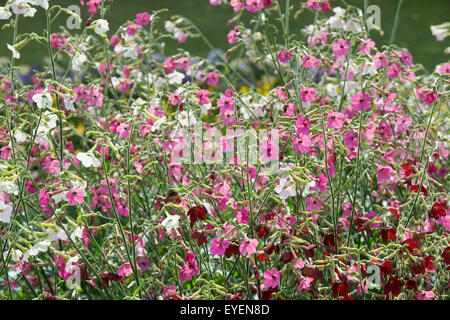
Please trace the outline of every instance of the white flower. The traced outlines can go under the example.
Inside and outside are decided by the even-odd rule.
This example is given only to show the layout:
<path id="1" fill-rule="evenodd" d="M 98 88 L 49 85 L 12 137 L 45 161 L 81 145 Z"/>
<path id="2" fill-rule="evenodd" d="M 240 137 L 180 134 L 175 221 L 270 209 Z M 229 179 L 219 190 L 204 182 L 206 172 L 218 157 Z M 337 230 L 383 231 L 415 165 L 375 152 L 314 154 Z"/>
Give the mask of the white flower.
<path id="1" fill-rule="evenodd" d="M 156 120 L 152 126 L 151 131 L 154 132 L 155 132 L 155 131 L 160 129 L 161 125 L 167 122 L 167 120 L 165 116 L 162 117 L 157 120 Z"/>
<path id="2" fill-rule="evenodd" d="M 11 194 L 18 195 L 18 186 L 14 183 L 10 181 L 0 181 L 0 192 L 5 192 L 9 194 Z"/>
<path id="3" fill-rule="evenodd" d="M 86 56 L 83 54 L 76 54 L 73 59 L 72 62 L 72 67 L 74 71 L 78 71 L 79 72 L 81 71 L 83 67 L 85 67 L 87 60 Z"/>
<path id="4" fill-rule="evenodd" d="M 90 166 L 96 167 L 96 168 L 100 166 L 100 161 L 96 158 L 92 152 L 85 153 L 81 152 L 76 155 L 77 159 L 81 161 L 83 165 L 83 166 L 88 167 L 92 167 Z"/>
<path id="5" fill-rule="evenodd" d="M 54 203 L 59 203 L 64 200 L 65 201 L 67 201 L 66 195 L 65 197 L 66 192 L 60 192 L 55 194 L 51 197 L 52 199 L 52 201 L 56 202 Z"/>
<path id="6" fill-rule="evenodd" d="M 22 143 L 26 142 L 28 138 L 29 135 L 18 129 L 16 129 L 14 133 L 14 136 L 17 142 Z"/>
<path id="7" fill-rule="evenodd" d="M 75 111 L 74 105 L 75 99 L 72 94 L 67 93 L 65 94 L 64 95 L 64 105 L 66 109 L 71 111 Z"/>
<path id="8" fill-rule="evenodd" d="M 28 6 L 24 14 L 24 17 L 34 17 L 34 16 L 37 11 L 38 10 L 30 6 Z"/>
<path id="9" fill-rule="evenodd" d="M 79 227 L 78 227 L 72 232 L 71 237 L 72 239 L 79 238 L 81 239 L 82 237 L 82 229 Z"/>
<path id="10" fill-rule="evenodd" d="M 175 84 L 179 85 L 182 84 L 182 80 L 184 79 L 185 75 L 179 72 L 175 71 L 168 75 L 168 80 L 169 84 Z"/>
<path id="11" fill-rule="evenodd" d="M 169 21 L 166 21 L 165 24 L 165 28 L 168 33 L 173 33 L 174 30 L 176 26 L 173 22 Z"/>
<path id="12" fill-rule="evenodd" d="M 446 28 L 441 27 L 443 26 L 437 25 L 439 26 L 431 26 L 431 31 L 433 35 L 434 36 L 435 36 L 437 41 L 442 42 L 447 36 L 447 32 Z"/>
<path id="13" fill-rule="evenodd" d="M 58 116 L 53 113 L 49 111 L 45 111 L 42 116 L 41 120 L 41 124 L 47 128 L 50 129 L 55 128 L 57 124 Z"/>
<path id="14" fill-rule="evenodd" d="M 20 57 L 20 54 L 16 49 L 15 47 L 9 44 L 7 44 L 8 49 L 11 50 L 12 53 L 14 58 L 17 59 L 21 58 Z"/>
<path id="15" fill-rule="evenodd" d="M 11 8 L 14 14 L 18 15 L 23 14 L 24 14 L 29 6 L 26 2 L 27 1 L 20 0 L 16 0 L 11 4 Z"/>
<path id="16" fill-rule="evenodd" d="M 35 5 L 39 5 L 40 6 L 46 10 L 48 9 L 49 5 L 48 0 L 31 0 L 31 4 Z"/>
<path id="17" fill-rule="evenodd" d="M 109 32 L 109 25 L 107 20 L 101 19 L 97 19 L 99 20 L 94 21 L 93 25 L 95 26 L 95 32 L 100 35 L 103 34 L 105 34 L 108 30 Z"/>
<path id="18" fill-rule="evenodd" d="M 179 227 L 179 222 L 180 216 L 178 215 L 168 215 L 168 217 L 162 221 L 161 225 L 169 232 Z"/>
<path id="19" fill-rule="evenodd" d="M 331 28 L 343 29 L 345 25 L 345 21 L 338 17 L 334 16 L 328 19 L 327 24 L 329 24 Z"/>
<path id="20" fill-rule="evenodd" d="M 32 100 L 36 103 L 38 108 L 41 109 L 45 108 L 52 107 L 53 103 L 53 101 L 52 96 L 48 93 L 44 93 L 42 94 L 35 94 L 32 98 Z"/>
<path id="21" fill-rule="evenodd" d="M 6 20 L 10 18 L 12 14 L 9 10 L 8 8 L 4 7 L 0 7 L 0 20 Z"/>
<path id="22" fill-rule="evenodd" d="M 317 183 L 313 180 L 311 181 L 305 186 L 303 191 L 302 194 L 303 197 L 307 197 L 308 196 L 310 192 L 310 188 L 315 186 L 316 184 Z"/>
<path id="23" fill-rule="evenodd" d="M 14 249 L 12 248 L 11 250 L 10 257 L 13 262 L 19 262 L 23 255 L 22 251 L 18 249 Z M 8 251 L 7 251 L 3 253 L 4 260 L 5 259 L 6 259 L 8 255 Z"/>
<path id="24" fill-rule="evenodd" d="M 66 264 L 65 269 L 66 272 L 68 273 L 72 273 L 73 271 L 74 263 L 78 262 L 79 259 L 78 256 L 73 256 L 75 257 L 70 257 Z"/>
<path id="25" fill-rule="evenodd" d="M 294 182 L 292 180 L 289 176 L 284 176 L 280 178 L 280 183 L 276 188 L 275 186 L 275 190 L 279 195 L 282 200 L 288 199 L 286 198 L 291 197 L 292 197 L 296 195 L 295 186 Z"/>
<path id="26" fill-rule="evenodd" d="M 47 234 L 48 234 L 46 239 L 50 241 L 61 240 L 65 241 L 66 240 L 68 239 L 67 235 L 64 231 L 64 230 L 56 226 L 54 227 L 56 228 L 47 228 L 46 230 Z"/>
<path id="27" fill-rule="evenodd" d="M 181 111 L 176 117 L 180 124 L 184 127 L 193 126 L 196 122 L 196 120 L 193 113 L 191 111 L 190 115 L 187 111 Z"/>
<path id="28" fill-rule="evenodd" d="M 0 221 L 4 223 L 9 223 L 10 221 L 11 216 L 13 208 L 11 205 L 7 205 L 4 201 L 0 200 Z"/>
<path id="29" fill-rule="evenodd" d="M 344 31 L 359 32 L 363 31 L 361 25 L 358 20 L 355 19 L 351 19 L 346 23 L 344 27 Z"/>

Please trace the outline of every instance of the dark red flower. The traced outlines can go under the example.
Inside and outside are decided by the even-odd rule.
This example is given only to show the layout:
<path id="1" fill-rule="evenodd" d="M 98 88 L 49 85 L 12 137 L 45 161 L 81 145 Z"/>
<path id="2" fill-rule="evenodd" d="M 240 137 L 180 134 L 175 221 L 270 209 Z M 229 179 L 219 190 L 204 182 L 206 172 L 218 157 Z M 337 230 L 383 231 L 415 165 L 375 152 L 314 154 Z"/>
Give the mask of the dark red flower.
<path id="1" fill-rule="evenodd" d="M 422 262 L 421 263 L 422 268 L 430 270 L 434 270 L 434 265 L 432 261 L 434 260 L 434 257 L 430 256 L 426 256 Z"/>
<path id="2" fill-rule="evenodd" d="M 384 274 L 388 275 L 392 273 L 391 267 L 393 263 L 389 261 L 386 261 L 379 265 L 381 273 Z"/>
<path id="3" fill-rule="evenodd" d="M 411 289 L 415 291 L 418 290 L 417 284 L 416 280 L 408 277 L 406 277 L 405 280 L 407 281 L 405 287 L 407 289 Z"/>
<path id="4" fill-rule="evenodd" d="M 192 239 L 196 240 L 199 247 L 200 246 L 203 244 L 208 243 L 210 243 L 209 242 L 205 235 L 203 231 L 198 229 L 194 229 L 191 235 Z"/>
<path id="5" fill-rule="evenodd" d="M 205 207 L 201 206 L 195 206 L 190 209 L 189 209 L 188 213 L 187 213 L 190 218 L 190 224 L 191 228 L 192 228 L 195 222 L 200 219 L 201 220 L 205 220 L 207 211 Z"/>
<path id="6" fill-rule="evenodd" d="M 418 192 L 419 186 L 418 184 L 415 184 L 410 187 L 410 191 L 416 193 Z M 421 190 L 421 191 L 426 198 L 428 196 L 428 192 L 426 188 L 422 185 Z"/>
<path id="7" fill-rule="evenodd" d="M 407 248 L 410 253 L 412 254 L 414 249 L 417 249 L 418 247 L 415 241 L 411 238 L 406 240 L 401 243 L 402 245 L 407 244 L 408 244 Z"/>
<path id="8" fill-rule="evenodd" d="M 301 248 L 304 252 L 305 256 L 308 258 L 313 258 L 314 256 L 314 249 L 317 248 L 317 245 L 312 244 L 314 245 L 305 246 L 301 246 Z"/>
<path id="9" fill-rule="evenodd" d="M 332 286 L 332 290 L 334 298 L 338 298 L 337 297 L 339 293 L 343 298 L 347 298 L 349 293 L 350 285 L 345 282 L 334 282 Z"/>
<path id="10" fill-rule="evenodd" d="M 385 229 L 384 228 L 381 232 L 381 235 L 383 242 L 387 242 L 389 238 L 395 242 L 396 240 L 396 231 L 394 228 L 390 227 Z"/>
<path id="11" fill-rule="evenodd" d="M 409 164 L 407 163 L 403 163 L 405 164 L 401 164 L 403 165 L 401 166 L 404 171 L 405 176 L 408 177 L 414 173 L 415 171 L 413 167 Z"/>
<path id="12" fill-rule="evenodd" d="M 443 252 L 441 256 L 443 258 L 446 265 L 450 265 L 450 247 L 446 247 Z"/>
<path id="13" fill-rule="evenodd" d="M 404 285 L 402 281 L 395 277 L 391 277 L 388 281 L 387 283 L 383 284 L 383 291 L 387 298 L 388 298 L 390 292 L 393 298 L 399 295 L 403 286 Z"/>
<path id="14" fill-rule="evenodd" d="M 429 216 L 435 219 L 438 219 L 447 215 L 446 208 L 447 207 L 445 203 L 435 202 L 432 207 L 429 213 Z"/>

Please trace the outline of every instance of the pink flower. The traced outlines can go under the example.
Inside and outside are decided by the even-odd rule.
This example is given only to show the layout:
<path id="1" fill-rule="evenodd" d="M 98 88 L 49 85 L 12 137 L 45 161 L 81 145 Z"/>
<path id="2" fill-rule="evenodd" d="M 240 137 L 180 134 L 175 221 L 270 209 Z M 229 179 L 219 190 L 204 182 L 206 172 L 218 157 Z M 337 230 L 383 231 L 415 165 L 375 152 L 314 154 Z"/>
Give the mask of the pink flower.
<path id="1" fill-rule="evenodd" d="M 210 72 L 206 77 L 206 84 L 210 86 L 215 85 L 217 84 L 220 78 L 220 76 L 219 74 L 215 72 Z"/>
<path id="2" fill-rule="evenodd" d="M 439 69 L 439 73 L 444 74 L 450 74 L 450 63 L 447 62 L 443 64 Z"/>
<path id="3" fill-rule="evenodd" d="M 351 102 L 355 110 L 359 111 L 362 110 L 369 110 L 371 105 L 371 96 L 361 91 L 359 92 L 351 98 Z"/>
<path id="4" fill-rule="evenodd" d="M 323 209 L 323 208 L 322 204 L 315 198 L 313 197 L 309 197 L 305 199 L 306 205 L 306 212 L 310 212 L 313 210 L 314 210 L 318 211 Z M 321 201 L 323 200 L 319 198 Z"/>
<path id="5" fill-rule="evenodd" d="M 218 100 L 217 104 L 220 108 L 220 117 L 224 124 L 224 125 L 229 127 L 235 123 L 234 104 L 232 99 L 228 97 L 224 96 Z"/>
<path id="6" fill-rule="evenodd" d="M 181 269 L 179 271 L 179 278 L 180 282 L 184 282 L 185 280 L 189 281 L 193 278 L 192 277 L 197 275 L 199 271 L 199 267 L 198 263 L 195 258 L 195 254 L 193 252 L 189 251 L 186 254 L 186 259 L 185 263 Z"/>
<path id="7" fill-rule="evenodd" d="M 246 0 L 246 9 L 250 12 L 256 12 L 262 9 L 262 0 Z"/>
<path id="8" fill-rule="evenodd" d="M 257 239 L 246 238 L 241 244 L 239 250 L 242 255 L 247 256 L 256 253 L 256 249 L 258 245 L 259 244 Z"/>
<path id="9" fill-rule="evenodd" d="M 338 41 L 333 43 L 332 46 L 332 51 L 333 49 L 335 59 L 344 59 L 349 51 L 350 51 L 350 42 L 341 38 Z"/>
<path id="10" fill-rule="evenodd" d="M 328 1 L 325 1 L 321 3 L 321 9 L 322 13 L 325 13 L 331 10 L 331 7 Z"/>
<path id="11" fill-rule="evenodd" d="M 147 12 L 141 12 L 143 13 L 138 13 L 136 16 L 136 23 L 141 26 L 143 26 L 149 24 L 151 21 L 151 15 Z"/>
<path id="12" fill-rule="evenodd" d="M 379 52 L 377 53 L 376 53 L 372 60 L 373 63 L 374 61 L 375 66 L 377 69 L 383 67 L 387 67 L 389 64 L 389 62 L 385 54 L 380 52 Z"/>
<path id="13" fill-rule="evenodd" d="M 174 93 L 175 94 L 171 94 L 168 99 L 169 99 L 172 105 L 177 105 L 181 104 L 181 98 L 178 94 Z"/>
<path id="14" fill-rule="evenodd" d="M 131 265 L 128 263 L 124 263 L 118 268 L 117 273 L 120 276 L 127 277 L 133 273 Z"/>
<path id="15" fill-rule="evenodd" d="M 382 166 L 377 169 L 378 179 L 379 181 L 388 180 L 390 179 L 392 171 L 393 171 L 391 167 L 389 166 Z"/>
<path id="16" fill-rule="evenodd" d="M 293 139 L 293 143 L 294 149 L 296 152 L 304 153 L 308 153 L 310 151 L 311 141 L 308 135 L 306 135 L 300 134 Z"/>
<path id="17" fill-rule="evenodd" d="M 303 102 L 311 102 L 315 101 L 314 94 L 315 96 L 316 90 L 313 88 L 303 88 L 300 92 L 301 97 Z"/>
<path id="18" fill-rule="evenodd" d="M 308 0 L 306 4 L 307 4 L 307 6 L 316 10 L 320 9 L 319 8 L 319 0 Z"/>
<path id="19" fill-rule="evenodd" d="M 388 70 L 388 78 L 397 78 L 399 77 L 400 69 L 398 65 L 394 63 L 394 64 L 391 65 Z"/>
<path id="20" fill-rule="evenodd" d="M 241 11 L 245 6 L 245 0 L 231 0 L 230 5 L 232 6 L 235 13 Z"/>
<path id="21" fill-rule="evenodd" d="M 298 292 L 305 291 L 309 291 L 310 289 L 311 283 L 315 280 L 311 277 L 304 277 L 300 282 L 298 288 Z"/>
<path id="22" fill-rule="evenodd" d="M 310 123 L 309 119 L 301 115 L 299 115 L 297 120 L 296 122 L 296 126 L 297 130 L 296 133 L 299 134 L 308 135 L 310 131 Z"/>
<path id="23" fill-rule="evenodd" d="M 350 131 L 343 135 L 343 137 L 344 141 L 347 148 L 349 149 L 353 147 L 357 147 L 358 145 L 358 136 L 355 132 L 351 131 Z"/>
<path id="24" fill-rule="evenodd" d="M 278 271 L 274 268 L 264 272 L 264 287 L 269 288 L 275 288 L 278 286 L 280 279 L 280 275 Z"/>
<path id="25" fill-rule="evenodd" d="M 290 57 L 291 59 L 292 53 L 287 50 L 289 49 L 285 49 L 280 52 L 279 53 L 278 55 L 280 62 L 284 63 L 288 61 L 289 61 Z"/>
<path id="26" fill-rule="evenodd" d="M 236 43 L 238 38 L 239 32 L 237 27 L 234 27 L 233 29 L 228 32 L 227 36 L 228 42 L 229 44 L 233 44 Z"/>
<path id="27" fill-rule="evenodd" d="M 342 128 L 345 120 L 345 115 L 339 112 L 330 112 L 327 117 L 327 123 L 326 128 L 335 128 L 339 129 Z"/>
<path id="28" fill-rule="evenodd" d="M 68 200 L 68 204 L 71 206 L 75 205 L 77 203 L 82 204 L 84 201 L 85 192 L 84 189 L 71 189 L 66 193 L 66 197 Z"/>
<path id="29" fill-rule="evenodd" d="M 314 66 L 318 66 L 320 64 L 320 60 L 311 55 L 306 55 L 302 60 L 302 67 L 306 67 L 310 69 L 314 67 Z"/>
<path id="30" fill-rule="evenodd" d="M 207 90 L 202 89 L 196 93 L 196 97 L 198 98 L 200 106 L 201 105 L 203 105 L 211 103 L 209 98 L 210 92 Z"/>
<path id="31" fill-rule="evenodd" d="M 412 57 L 412 55 L 406 51 L 402 51 L 401 54 L 401 59 L 404 64 L 409 67 L 413 66 Z"/>
<path id="32" fill-rule="evenodd" d="M 215 254 L 220 256 L 224 255 L 224 254 L 226 250 L 229 246 L 229 241 L 226 239 L 222 240 L 222 239 L 213 238 L 211 242 L 211 248 L 210 250 L 211 254 Z"/>
<path id="33" fill-rule="evenodd" d="M 367 53 L 365 54 L 370 54 L 371 49 L 375 46 L 375 42 L 370 39 L 366 40 L 361 43 L 359 53 L 362 54 Z"/>
<path id="34" fill-rule="evenodd" d="M 417 299 L 420 300 L 433 300 L 435 299 L 435 295 L 433 291 L 422 291 L 417 295 Z"/>

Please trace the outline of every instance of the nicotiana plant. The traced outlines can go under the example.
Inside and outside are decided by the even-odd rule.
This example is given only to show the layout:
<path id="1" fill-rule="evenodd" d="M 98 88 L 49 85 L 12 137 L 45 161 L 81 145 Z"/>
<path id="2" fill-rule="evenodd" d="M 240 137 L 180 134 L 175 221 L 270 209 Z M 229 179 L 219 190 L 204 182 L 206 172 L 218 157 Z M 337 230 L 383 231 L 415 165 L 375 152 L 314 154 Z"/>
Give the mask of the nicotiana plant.
<path id="1" fill-rule="evenodd" d="M 0 298 L 10 299 L 449 299 L 450 259 L 447 167 L 449 163 L 448 135 L 450 62 L 440 63 L 431 74 L 405 49 L 394 44 L 379 46 L 369 36 L 378 29 L 367 13 L 368 0 L 362 9 L 321 0 L 210 0 L 210 4 L 230 11 L 229 33 L 223 36 L 231 46 L 225 53 L 214 48 L 203 31 L 185 17 L 168 15 L 167 11 L 137 12 L 136 18 L 111 31 L 105 15 L 115 4 L 106 0 L 80 1 L 80 5 L 87 6 L 90 16 L 85 21 L 74 11 L 47 0 L 8 0 L 0 9 L 0 25 L 10 32 L 10 60 L 0 66 Z M 39 42 L 47 52 L 39 66 L 26 75 L 20 65 L 24 49 L 30 41 Z M 197 36 L 212 50 L 207 58 L 192 56 L 182 45 Z M 45 12 L 45 29 L 21 34 L 21 21 L 33 18 L 38 10 Z M 310 12 L 314 22 L 300 31 L 290 27 L 301 12 Z M 449 33 L 449 23 L 430 27 L 437 40 L 442 42 Z M 54 25 L 59 15 L 81 25 L 81 30 Z M 166 54 L 165 42 L 178 40 L 180 49 L 174 54 Z M 400 0 L 394 30 L 398 24 Z"/>

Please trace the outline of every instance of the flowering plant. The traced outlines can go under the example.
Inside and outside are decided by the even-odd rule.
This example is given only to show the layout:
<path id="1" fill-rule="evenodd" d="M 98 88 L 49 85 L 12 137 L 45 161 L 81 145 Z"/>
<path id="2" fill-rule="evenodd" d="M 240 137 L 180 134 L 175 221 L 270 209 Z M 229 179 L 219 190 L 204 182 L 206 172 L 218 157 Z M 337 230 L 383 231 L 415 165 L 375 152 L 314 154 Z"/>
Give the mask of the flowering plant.
<path id="1" fill-rule="evenodd" d="M 113 33 L 104 15 L 110 4 L 100 0 L 81 1 L 92 14 L 79 35 L 65 29 L 55 34 L 54 18 L 60 14 L 82 19 L 73 12 L 44 0 L 8 0 L 0 10 L 0 18 L 13 35 L 10 62 L 0 68 L 0 279 L 0 297 L 15 299 L 382 299 L 448 299 L 450 262 L 447 167 L 448 163 L 449 62 L 437 66 L 435 73 L 428 74 L 406 49 L 393 45 L 378 47 L 371 38 L 366 15 L 357 7 L 341 8 L 327 1 L 209 0 L 212 5 L 232 6 L 234 13 L 227 38 L 231 47 L 224 55 L 216 52 L 215 59 L 196 57 L 181 49 L 174 55 L 164 56 L 164 42 L 171 37 L 182 44 L 197 36 L 213 49 L 205 35 L 188 19 L 178 16 L 167 19 L 165 10 L 139 13 Z M 28 41 L 40 42 L 48 48 L 48 64 L 28 82 L 20 80 L 17 64 Z M 18 34 L 19 21 L 32 17 L 37 10 L 45 10 L 46 28 L 42 33 Z M 298 11 L 311 11 L 315 20 L 297 35 L 288 27 Z M 250 16 L 251 24 L 247 25 L 243 16 Z M 165 29 L 161 33 L 157 27 L 161 21 Z"/>

